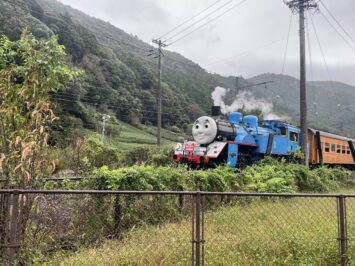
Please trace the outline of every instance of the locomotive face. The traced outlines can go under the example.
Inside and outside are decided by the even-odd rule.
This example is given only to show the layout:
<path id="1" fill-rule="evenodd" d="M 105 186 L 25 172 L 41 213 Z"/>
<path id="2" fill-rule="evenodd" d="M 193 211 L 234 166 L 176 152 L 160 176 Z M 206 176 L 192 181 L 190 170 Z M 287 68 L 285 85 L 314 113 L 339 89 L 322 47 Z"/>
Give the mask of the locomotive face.
<path id="1" fill-rule="evenodd" d="M 192 131 L 192 135 L 193 135 L 195 141 L 201 144 L 208 144 L 212 142 L 215 138 L 217 134 L 217 125 L 214 119 L 210 117 L 206 116 L 202 116 L 195 121 L 193 125 Z"/>

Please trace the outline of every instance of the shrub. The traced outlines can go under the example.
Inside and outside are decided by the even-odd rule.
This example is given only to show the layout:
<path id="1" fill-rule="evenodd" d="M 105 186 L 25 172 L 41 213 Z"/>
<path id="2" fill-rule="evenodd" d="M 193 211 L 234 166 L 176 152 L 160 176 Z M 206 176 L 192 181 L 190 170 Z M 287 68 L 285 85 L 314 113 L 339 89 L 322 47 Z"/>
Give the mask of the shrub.
<path id="1" fill-rule="evenodd" d="M 170 157 L 170 148 L 166 147 L 162 148 L 150 147 L 138 147 L 136 148 L 131 150 L 125 153 L 125 159 L 124 164 L 130 166 L 144 163 L 153 165 L 154 166 L 160 166 L 169 165 L 171 164 Z"/>
<path id="2" fill-rule="evenodd" d="M 121 165 L 121 156 L 118 150 L 112 146 L 106 143 L 102 143 L 99 137 L 100 136 L 96 134 L 86 137 L 84 141 L 86 157 L 87 162 L 92 166 L 95 167 L 109 166 L 111 168 L 117 167 Z"/>
<path id="3" fill-rule="evenodd" d="M 349 184 L 353 180 L 351 172 L 341 168 L 336 168 L 322 167 L 312 170 L 302 165 L 289 163 L 283 160 L 277 160 L 270 158 L 266 158 L 265 160 L 241 170 L 231 168 L 227 166 L 219 166 L 214 169 L 192 170 L 184 166 L 173 166 L 158 162 L 152 163 L 148 166 L 143 164 L 124 167 L 112 170 L 108 166 L 96 167 L 92 174 L 92 177 L 82 182 L 81 186 L 87 188 L 103 190 L 156 190 L 160 191 L 167 190 L 185 190 L 218 191 L 222 192 L 237 191 L 262 192 L 281 192 L 285 193 L 306 192 L 326 192 L 337 189 L 342 184 Z M 116 162 L 117 156 L 116 151 L 112 151 L 108 148 L 103 148 L 100 143 L 95 142 L 90 147 L 95 151 L 92 153 L 87 153 L 88 158 L 88 162 L 98 165 L 108 162 L 112 166 Z M 145 158 L 153 151 L 150 149 L 136 149 L 136 154 Z M 65 188 L 71 186 L 67 183 Z M 164 156 L 163 151 L 158 151 Z M 75 185 L 76 189 L 81 185 Z"/>

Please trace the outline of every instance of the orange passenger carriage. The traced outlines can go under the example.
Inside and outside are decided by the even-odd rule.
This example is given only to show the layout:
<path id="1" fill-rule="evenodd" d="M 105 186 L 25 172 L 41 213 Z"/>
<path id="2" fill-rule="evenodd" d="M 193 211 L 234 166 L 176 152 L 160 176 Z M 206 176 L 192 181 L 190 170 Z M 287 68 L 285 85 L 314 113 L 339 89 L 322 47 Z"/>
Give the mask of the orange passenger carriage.
<path id="1" fill-rule="evenodd" d="M 309 163 L 313 165 L 321 164 L 336 165 L 340 165 L 346 167 L 350 169 L 355 169 L 355 152 L 354 148 L 355 144 L 355 139 L 353 139 L 330 133 L 316 130 L 316 129 L 309 128 L 308 132 L 309 154 Z"/>

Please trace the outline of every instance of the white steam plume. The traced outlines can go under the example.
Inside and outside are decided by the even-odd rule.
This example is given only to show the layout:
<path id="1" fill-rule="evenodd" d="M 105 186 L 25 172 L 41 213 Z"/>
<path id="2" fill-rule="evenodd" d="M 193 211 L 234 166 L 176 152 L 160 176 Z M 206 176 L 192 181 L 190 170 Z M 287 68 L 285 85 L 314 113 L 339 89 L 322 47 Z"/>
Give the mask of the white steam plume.
<path id="1" fill-rule="evenodd" d="M 217 86 L 213 92 L 212 92 L 211 96 L 214 102 L 214 106 L 222 106 L 222 103 L 224 106 L 224 103 L 223 98 L 224 98 L 226 94 L 230 89 L 226 89 L 222 87 Z"/>
<path id="2" fill-rule="evenodd" d="M 272 112 L 273 108 L 273 104 L 265 99 L 256 99 L 250 92 L 246 91 L 239 91 L 236 97 L 231 105 L 226 105 L 224 102 L 224 98 L 226 94 L 230 89 L 228 89 L 221 87 L 216 87 L 214 91 L 212 92 L 211 96 L 214 102 L 214 106 L 221 106 L 221 113 L 225 114 L 236 111 L 239 109 L 241 109 L 246 112 L 250 112 L 254 110 L 260 110 L 266 120 L 273 120 L 271 119 L 280 120 L 289 120 L 289 117 L 285 116 L 278 116 Z"/>

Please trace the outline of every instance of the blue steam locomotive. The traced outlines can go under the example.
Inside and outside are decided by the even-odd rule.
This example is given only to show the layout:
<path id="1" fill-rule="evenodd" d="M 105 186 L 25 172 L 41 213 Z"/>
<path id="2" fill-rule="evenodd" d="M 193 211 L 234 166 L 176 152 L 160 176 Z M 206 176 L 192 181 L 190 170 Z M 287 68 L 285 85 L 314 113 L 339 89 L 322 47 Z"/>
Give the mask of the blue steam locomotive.
<path id="1" fill-rule="evenodd" d="M 295 126 L 276 120 L 267 120 L 263 121 L 259 124 L 257 116 L 251 115 L 243 115 L 238 112 L 234 112 L 230 113 L 227 120 L 221 118 L 220 113 L 220 107 L 214 106 L 212 109 L 212 117 L 207 116 L 203 116 L 197 119 L 193 124 L 192 133 L 194 141 L 186 141 L 182 144 L 177 144 L 171 157 L 172 160 L 178 163 L 186 163 L 192 166 L 226 163 L 232 167 L 238 167 L 258 161 L 266 155 L 283 156 L 290 157 L 300 146 L 300 129 Z"/>

